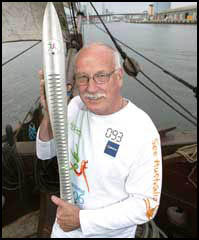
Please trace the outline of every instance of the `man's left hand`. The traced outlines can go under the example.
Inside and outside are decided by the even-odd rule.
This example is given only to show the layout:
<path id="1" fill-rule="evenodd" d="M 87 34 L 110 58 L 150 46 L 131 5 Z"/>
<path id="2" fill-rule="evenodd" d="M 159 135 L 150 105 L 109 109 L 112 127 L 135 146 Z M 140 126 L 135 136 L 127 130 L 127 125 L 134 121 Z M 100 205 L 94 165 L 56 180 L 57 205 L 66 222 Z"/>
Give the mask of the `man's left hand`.
<path id="1" fill-rule="evenodd" d="M 67 232 L 70 231 L 74 230 L 80 227 L 79 213 L 80 209 L 76 206 L 65 201 L 55 196 L 52 196 L 51 199 L 53 203 L 57 205 L 57 214 L 56 212 L 57 223 L 59 224 L 63 231 Z"/>

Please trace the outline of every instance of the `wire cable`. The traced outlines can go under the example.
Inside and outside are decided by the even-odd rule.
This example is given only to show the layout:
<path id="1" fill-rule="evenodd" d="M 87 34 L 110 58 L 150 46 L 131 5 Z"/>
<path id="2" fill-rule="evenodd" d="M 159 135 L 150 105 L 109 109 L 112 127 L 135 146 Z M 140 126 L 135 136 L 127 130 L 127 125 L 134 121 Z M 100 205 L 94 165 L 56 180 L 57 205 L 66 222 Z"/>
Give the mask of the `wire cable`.
<path id="1" fill-rule="evenodd" d="M 159 68 L 164 72 L 172 77 L 176 80 L 183 84 L 185 86 L 191 89 L 196 95 L 197 93 L 197 87 L 194 86 L 188 83 L 181 78 L 172 73 L 165 69 L 160 66 L 147 58 L 136 51 L 132 49 L 130 50 L 133 50 L 135 52 L 139 55 L 143 57 Z M 114 40 L 114 38 L 108 29 L 99 15 L 97 11 L 91 2 L 90 3 L 97 15 L 107 32 L 115 45 L 116 49 L 117 48 L 121 55 L 124 60 L 126 57 L 126 55 L 122 50 L 115 40 L 117 39 L 115 38 Z"/>
<path id="2" fill-rule="evenodd" d="M 166 104 L 169 106 L 175 111 L 191 123 L 195 126 L 197 127 L 197 123 L 196 123 L 180 112 L 174 107 L 161 97 L 152 90 L 138 79 L 138 78 L 135 77 L 135 78 L 138 82 L 152 93 Z"/>
<path id="3" fill-rule="evenodd" d="M 141 70 L 140 72 L 149 80 L 161 91 L 164 93 L 179 106 L 187 113 L 196 120 L 197 120 L 197 117 L 195 116 L 188 110 L 183 106 L 175 99 L 169 94 L 159 86 L 148 76 Z M 120 41 L 121 40 L 115 39 L 120 42 L 125 46 L 131 49 L 130 47 Z M 107 33 L 103 30 L 95 25 L 95 26 L 107 34 L 109 33 Z M 144 55 L 143 57 L 145 58 Z"/>
<path id="4" fill-rule="evenodd" d="M 75 18 L 74 9 L 73 2 L 71 2 L 72 16 L 74 23 L 74 29 L 76 36 L 78 34 L 77 31 L 77 26 Z"/>
<path id="5" fill-rule="evenodd" d="M 110 37 L 115 45 L 116 49 L 117 48 L 121 55 L 124 60 L 127 56 L 126 53 L 124 53 L 120 47 L 116 42 L 114 38 L 108 29 L 99 15 L 97 11 L 91 2 L 90 3 L 97 15 L 101 22 L 105 28 Z M 175 108 L 172 106 L 162 98 L 159 96 L 153 91 L 145 85 L 135 77 L 135 79 L 146 88 L 151 92 L 157 97 L 169 106 L 178 113 L 190 122 L 195 126 L 197 126 L 197 124 L 180 112 Z M 187 110 L 190 115 L 189 111 L 184 108 L 184 107 L 171 97 L 172 100 L 174 101 L 184 109 L 185 109 L 186 113 L 187 112 Z M 142 72 L 143 75 L 148 79 L 154 83 L 152 84 L 155 84 L 147 75 Z M 162 90 L 160 91 L 166 92 L 158 86 L 159 85 L 155 85 L 160 89 Z M 192 112 L 191 115 L 194 119 L 196 117 L 192 115 Z M 166 93 L 168 97 L 169 96 L 170 97 L 171 96 Z"/>
<path id="6" fill-rule="evenodd" d="M 29 50 L 40 43 L 42 41 L 38 41 L 38 42 L 34 44 L 30 47 L 26 49 L 20 53 L 8 60 L 1 65 L 3 66 L 10 62 L 21 55 Z"/>
<path id="7" fill-rule="evenodd" d="M 140 72 L 153 84 L 161 91 L 166 95 L 172 100 L 186 112 L 192 117 L 196 120 L 197 120 L 197 117 L 196 117 L 189 111 L 176 100 L 169 94 L 159 86 L 148 76 L 141 70 Z"/>
<path id="8" fill-rule="evenodd" d="M 142 54 L 138 52 L 134 49 L 130 47 L 123 42 L 118 39 L 115 36 L 114 38 L 115 40 L 119 42 L 126 47 L 134 52 L 138 55 L 142 57 L 146 60 L 153 64 L 155 66 L 162 70 L 163 72 L 169 75 L 185 85 L 186 86 L 193 90 L 194 92 L 195 94 L 197 90 L 197 89 L 198 88 L 191 85 L 185 81 L 181 78 L 175 75 L 159 65 Z M 95 26 L 105 33 L 107 34 L 109 34 L 105 32 L 105 31 L 95 24 Z"/>
<path id="9" fill-rule="evenodd" d="M 117 48 L 121 55 L 124 60 L 127 56 L 125 52 L 123 52 L 121 48 L 117 43 L 108 29 L 101 18 L 97 11 L 91 1 L 90 3 L 97 15 L 104 27 L 109 35 L 115 46 Z"/>

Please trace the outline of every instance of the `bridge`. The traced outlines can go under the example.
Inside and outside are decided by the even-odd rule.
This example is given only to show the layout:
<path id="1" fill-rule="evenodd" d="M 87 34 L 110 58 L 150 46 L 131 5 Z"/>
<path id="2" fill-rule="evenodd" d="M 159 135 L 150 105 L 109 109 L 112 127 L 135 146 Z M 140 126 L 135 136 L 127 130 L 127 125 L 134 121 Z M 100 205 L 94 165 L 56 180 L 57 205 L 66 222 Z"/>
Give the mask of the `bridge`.
<path id="1" fill-rule="evenodd" d="M 193 5 L 189 6 L 171 9 L 158 13 L 157 15 L 151 16 L 148 15 L 147 11 L 146 11 L 142 13 L 116 13 L 100 14 L 101 18 L 106 22 L 122 21 L 129 22 L 136 22 L 141 23 L 139 22 L 146 23 L 144 22 L 151 23 L 149 22 L 162 23 L 197 23 L 197 5 Z M 91 16 L 86 16 L 85 15 L 84 20 L 91 23 L 95 23 L 100 22 L 97 15 L 89 15 Z"/>
<path id="2" fill-rule="evenodd" d="M 102 21 L 111 22 L 123 20 L 129 20 L 129 21 L 133 19 L 144 19 L 147 15 L 147 13 L 111 13 L 107 14 L 100 14 L 100 17 L 104 20 Z M 97 15 L 89 15 L 88 17 L 86 16 L 83 18 L 86 19 L 91 23 L 95 22 L 99 22 L 100 21 Z"/>
<path id="3" fill-rule="evenodd" d="M 141 16 L 146 14 L 144 13 L 111 13 L 109 14 L 100 14 L 101 17 L 110 16 L 129 16 L 140 15 L 138 16 L 142 15 Z M 89 15 L 92 17 L 97 17 L 97 15 Z"/>

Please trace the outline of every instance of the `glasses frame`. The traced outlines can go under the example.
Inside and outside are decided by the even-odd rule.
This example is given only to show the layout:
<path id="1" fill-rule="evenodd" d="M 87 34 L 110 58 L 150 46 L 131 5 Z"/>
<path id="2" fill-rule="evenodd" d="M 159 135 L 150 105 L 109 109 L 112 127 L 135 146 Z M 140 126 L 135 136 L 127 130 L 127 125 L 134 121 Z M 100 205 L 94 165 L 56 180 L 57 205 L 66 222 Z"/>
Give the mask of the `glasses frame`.
<path id="1" fill-rule="evenodd" d="M 110 79 L 111 75 L 117 70 L 119 69 L 115 69 L 109 73 L 104 73 L 105 77 L 108 77 L 107 81 L 103 82 L 104 83 L 98 82 L 96 81 L 95 77 L 99 74 L 101 73 L 96 73 L 92 76 L 90 76 L 86 74 L 85 75 L 84 77 L 87 77 L 87 82 L 82 84 L 79 84 L 77 79 L 76 78 L 75 74 L 74 76 L 75 82 L 76 82 L 78 86 L 84 86 L 88 85 L 88 84 L 91 78 L 92 79 L 93 79 L 96 84 L 98 85 L 107 83 Z"/>

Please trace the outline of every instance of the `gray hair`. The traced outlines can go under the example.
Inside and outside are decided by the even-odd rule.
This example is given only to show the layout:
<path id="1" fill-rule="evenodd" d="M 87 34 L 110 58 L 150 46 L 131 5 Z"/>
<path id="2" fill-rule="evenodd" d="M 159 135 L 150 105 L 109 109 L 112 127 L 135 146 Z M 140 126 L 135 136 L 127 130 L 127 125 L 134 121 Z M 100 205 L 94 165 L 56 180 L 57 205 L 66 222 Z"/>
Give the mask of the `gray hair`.
<path id="1" fill-rule="evenodd" d="M 94 42 L 96 43 L 91 43 L 86 45 L 76 54 L 75 59 L 75 63 L 78 56 L 81 51 L 82 50 L 86 48 L 89 48 L 95 46 L 102 46 L 106 48 L 107 48 L 112 51 L 115 62 L 115 68 L 118 69 L 116 68 L 121 68 L 120 58 L 120 54 L 119 53 L 116 49 L 109 45 L 104 43 L 98 42 Z"/>

